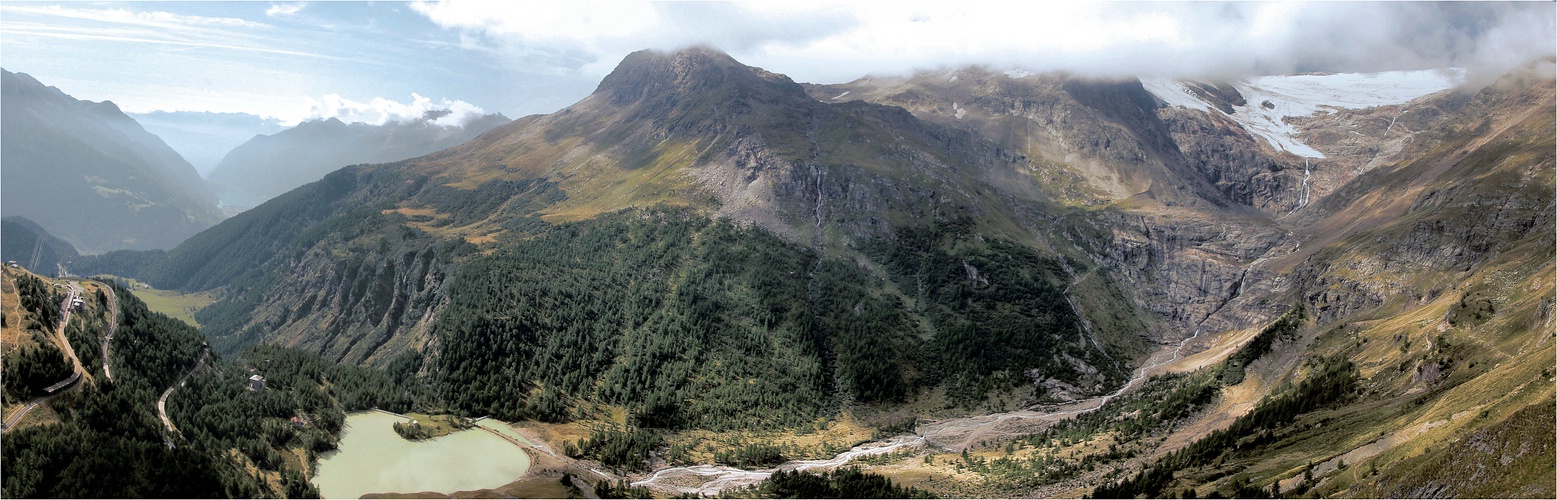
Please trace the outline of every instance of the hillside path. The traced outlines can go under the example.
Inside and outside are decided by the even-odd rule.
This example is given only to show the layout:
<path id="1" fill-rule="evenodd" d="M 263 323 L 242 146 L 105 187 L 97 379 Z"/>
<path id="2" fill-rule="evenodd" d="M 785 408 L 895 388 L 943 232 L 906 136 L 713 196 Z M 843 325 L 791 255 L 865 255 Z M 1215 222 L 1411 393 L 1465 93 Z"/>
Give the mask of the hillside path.
<path id="1" fill-rule="evenodd" d="M 72 303 L 80 296 L 81 290 L 77 282 L 71 281 L 68 286 L 69 292 L 61 305 L 62 314 L 60 323 L 55 332 L 56 336 L 73 365 L 73 372 L 70 377 L 45 389 L 49 394 L 33 399 L 4 421 L 0 433 L 8 433 L 31 411 L 46 402 L 78 387 L 76 383 L 82 378 L 84 372 L 81 364 L 68 340 L 65 331 L 70 319 Z M 60 390 L 69 387 L 65 391 Z"/>
<path id="2" fill-rule="evenodd" d="M 196 364 L 177 381 L 168 388 L 160 397 L 157 403 L 157 410 L 160 418 L 167 430 L 171 433 L 181 435 L 168 417 L 166 411 L 166 403 L 168 399 L 177 388 L 182 387 L 189 377 L 203 366 L 209 353 L 209 347 L 203 351 Z"/>
<path id="3" fill-rule="evenodd" d="M 110 345 L 117 328 L 119 311 L 117 295 L 111 287 L 101 287 L 106 290 L 107 304 L 104 306 L 109 310 L 108 332 L 103 338 L 101 344 L 101 354 L 104 374 L 107 380 L 111 382 L 113 379 L 110 364 Z"/>

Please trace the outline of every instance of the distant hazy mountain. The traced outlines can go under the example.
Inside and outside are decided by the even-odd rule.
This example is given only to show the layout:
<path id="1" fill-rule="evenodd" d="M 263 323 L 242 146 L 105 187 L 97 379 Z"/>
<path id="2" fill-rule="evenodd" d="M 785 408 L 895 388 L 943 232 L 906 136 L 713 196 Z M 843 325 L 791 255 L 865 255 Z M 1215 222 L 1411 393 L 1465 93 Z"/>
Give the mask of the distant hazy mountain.
<path id="1" fill-rule="evenodd" d="M 511 121 L 501 114 L 486 115 L 472 120 L 459 127 L 445 127 L 433 122 L 449 112 L 430 112 L 421 119 L 409 122 L 391 122 L 381 125 L 357 123 L 347 124 L 335 118 L 304 122 L 295 127 L 270 135 L 258 135 L 231 150 L 208 176 L 210 184 L 226 204 L 251 207 L 304 184 L 318 180 L 328 173 L 348 165 L 387 162 L 415 157 L 461 144 L 493 128 Z"/>
<path id="2" fill-rule="evenodd" d="M 165 143 L 109 102 L 80 101 L 25 74 L 3 71 L 3 119 L 0 123 L 0 160 L 4 163 L 3 214 L 27 217 L 84 252 L 95 253 L 118 249 L 150 249 L 171 247 L 222 219 L 214 198 L 192 166 Z"/>
<path id="3" fill-rule="evenodd" d="M 19 216 L 8 216 L 0 219 L 0 260 L 14 261 L 39 274 L 49 274 L 53 272 L 55 264 L 67 261 L 78 256 L 78 252 L 69 243 L 54 236 L 32 221 Z"/>
<path id="4" fill-rule="evenodd" d="M 286 128 L 277 119 L 243 113 L 177 112 L 158 111 L 150 113 L 130 113 L 131 117 L 135 118 L 146 130 L 157 135 L 182 156 L 203 176 L 209 174 L 229 151 L 258 135 L 280 132 Z"/>

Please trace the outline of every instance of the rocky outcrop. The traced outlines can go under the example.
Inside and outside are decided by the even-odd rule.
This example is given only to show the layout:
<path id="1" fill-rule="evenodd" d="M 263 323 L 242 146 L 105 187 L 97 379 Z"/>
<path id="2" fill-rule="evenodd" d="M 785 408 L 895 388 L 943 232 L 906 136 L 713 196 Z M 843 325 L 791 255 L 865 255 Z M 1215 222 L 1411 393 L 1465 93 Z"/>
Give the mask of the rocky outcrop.
<path id="1" fill-rule="evenodd" d="M 1302 188 L 1303 165 L 1300 160 L 1284 155 L 1279 156 L 1267 145 L 1249 134 L 1234 122 L 1220 115 L 1189 109 L 1164 107 L 1157 112 L 1171 133 L 1183 163 L 1212 185 L 1231 203 L 1251 207 L 1273 215 L 1284 215 L 1298 208 L 1302 201 Z"/>
<path id="2" fill-rule="evenodd" d="M 1280 304 L 1263 304 L 1247 297 L 1265 297 L 1272 288 L 1273 272 L 1250 265 L 1265 257 L 1285 251 L 1286 232 L 1274 225 L 1221 223 L 1186 213 L 1147 215 L 1110 211 L 1100 214 L 1094 224 L 1109 229 L 1102 238 L 1080 245 L 1092 250 L 1092 257 L 1129 286 L 1139 304 L 1159 317 L 1177 333 L 1173 336 L 1190 336 L 1195 330 L 1222 331 L 1249 326 L 1281 312 Z"/>
<path id="3" fill-rule="evenodd" d="M 1296 117 L 1288 119 L 1299 130 L 1298 139 L 1325 154 L 1325 158 L 1315 158 L 1304 164 L 1313 172 L 1309 184 L 1313 199 L 1323 198 L 1363 173 L 1379 167 L 1413 159 L 1407 152 L 1419 153 L 1441 138 L 1434 134 L 1422 135 L 1450 118 L 1471 99 L 1471 95 L 1460 88 L 1423 97 L 1404 104 L 1358 109 L 1335 109 L 1305 117 Z"/>
<path id="4" fill-rule="evenodd" d="M 376 255 L 344 261 L 313 255 L 298 264 L 298 269 L 307 271 L 284 284 L 281 289 L 310 290 L 289 301 L 279 301 L 280 310 L 257 316 L 254 322 L 272 327 L 273 340 L 315 351 L 326 357 L 353 364 L 385 363 L 392 354 L 408 349 L 422 350 L 428 340 L 428 328 L 444 299 L 440 290 L 446 276 L 445 264 L 430 247 L 394 255 Z"/>

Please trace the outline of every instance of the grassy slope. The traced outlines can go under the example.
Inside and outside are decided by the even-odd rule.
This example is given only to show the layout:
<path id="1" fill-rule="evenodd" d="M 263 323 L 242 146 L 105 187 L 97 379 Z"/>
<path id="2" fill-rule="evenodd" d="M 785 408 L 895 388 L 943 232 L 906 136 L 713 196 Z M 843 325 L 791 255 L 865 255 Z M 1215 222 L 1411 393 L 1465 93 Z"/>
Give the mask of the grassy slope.
<path id="1" fill-rule="evenodd" d="M 1553 293 L 1552 217 L 1531 215 L 1551 208 L 1553 182 L 1551 85 L 1545 84 L 1545 101 L 1484 111 L 1490 119 L 1481 125 L 1472 123 L 1414 161 L 1358 180 L 1378 183 L 1400 195 L 1408 204 L 1388 203 L 1389 196 L 1360 196 L 1348 210 L 1338 211 L 1318 227 L 1354 229 L 1312 257 L 1324 270 L 1306 297 L 1324 307 L 1329 300 L 1349 294 L 1378 293 L 1381 303 L 1318 326 L 1319 333 L 1303 351 L 1307 358 L 1344 355 L 1358 364 L 1363 378 L 1362 394 L 1349 405 L 1305 415 L 1284 431 L 1288 433 L 1262 453 L 1188 476 L 1225 485 L 1239 478 L 1263 485 L 1278 479 L 1289 493 L 1313 487 L 1315 495 L 1334 496 L 1506 495 L 1548 497 L 1554 494 L 1551 439 L 1554 356 L 1550 307 Z M 1430 222 L 1450 226 L 1449 235 L 1420 244 L 1468 247 L 1460 252 L 1485 252 L 1460 265 L 1444 265 L 1459 254 L 1423 259 L 1403 249 L 1400 242 L 1424 239 L 1421 228 Z M 1398 210 L 1397 217 L 1333 224 L 1358 213 L 1386 213 Z M 1273 383 L 1301 379 L 1302 370 L 1262 374 Z M 1509 230 L 1506 220 L 1533 217 L 1534 228 Z M 1316 481 L 1303 485 L 1302 476 L 1311 463 Z M 1490 221 L 1484 208 L 1490 204 L 1502 204 Z M 1474 228 L 1457 234 L 1452 228 Z"/>

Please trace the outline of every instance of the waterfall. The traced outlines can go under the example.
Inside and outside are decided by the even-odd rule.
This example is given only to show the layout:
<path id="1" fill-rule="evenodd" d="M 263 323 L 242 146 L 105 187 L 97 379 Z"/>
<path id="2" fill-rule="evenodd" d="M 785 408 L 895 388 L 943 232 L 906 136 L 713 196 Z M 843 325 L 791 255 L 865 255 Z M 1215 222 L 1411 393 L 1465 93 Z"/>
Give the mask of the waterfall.
<path id="1" fill-rule="evenodd" d="M 1311 187 L 1310 183 L 1311 175 L 1310 159 L 1305 158 L 1305 167 L 1300 190 L 1300 195 L 1297 207 L 1293 210 L 1295 212 L 1304 208 L 1308 205 L 1310 201 Z"/>

